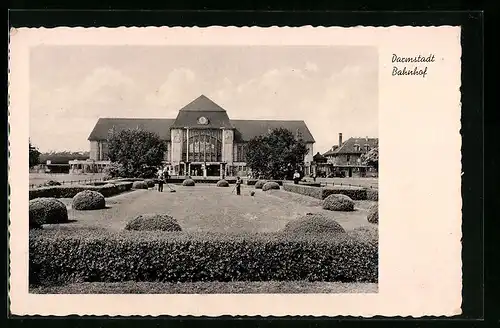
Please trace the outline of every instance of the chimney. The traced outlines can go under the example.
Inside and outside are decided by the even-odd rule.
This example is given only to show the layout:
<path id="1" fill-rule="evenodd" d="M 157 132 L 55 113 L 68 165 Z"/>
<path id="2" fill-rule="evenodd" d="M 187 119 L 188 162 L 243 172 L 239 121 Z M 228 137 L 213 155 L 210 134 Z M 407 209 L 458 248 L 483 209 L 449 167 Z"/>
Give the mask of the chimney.
<path id="1" fill-rule="evenodd" d="M 339 147 L 341 147 L 342 143 L 342 133 L 339 133 Z"/>

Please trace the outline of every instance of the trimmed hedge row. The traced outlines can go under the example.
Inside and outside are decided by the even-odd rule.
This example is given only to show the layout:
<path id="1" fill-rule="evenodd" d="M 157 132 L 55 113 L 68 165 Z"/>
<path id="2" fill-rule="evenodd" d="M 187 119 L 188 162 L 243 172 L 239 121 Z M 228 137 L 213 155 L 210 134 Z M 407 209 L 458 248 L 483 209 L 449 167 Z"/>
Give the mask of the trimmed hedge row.
<path id="1" fill-rule="evenodd" d="M 132 188 L 132 182 L 124 182 L 110 183 L 108 182 L 107 184 L 102 186 L 84 185 L 68 185 L 45 187 L 33 189 L 29 190 L 29 199 L 42 198 L 42 197 L 61 198 L 73 198 L 77 194 L 82 191 L 87 190 L 96 191 L 100 193 L 105 197 L 109 197 L 129 190 Z"/>
<path id="2" fill-rule="evenodd" d="M 29 280 L 32 285 L 78 282 L 111 282 L 128 281 L 169 282 L 220 281 L 286 281 L 307 280 L 311 281 L 378 282 L 378 241 L 363 238 L 346 233 L 333 238 L 316 236 L 316 238 L 275 233 L 237 235 L 225 234 L 199 234 L 144 232 L 70 232 L 63 234 L 53 231 L 31 230 L 29 240 Z"/>
<path id="3" fill-rule="evenodd" d="M 323 200 L 330 195 L 335 194 L 342 194 L 347 196 L 354 200 L 374 200 L 375 196 L 378 200 L 378 191 L 362 188 L 321 188 L 298 184 L 284 184 L 283 189 L 286 191 L 292 192 L 312 197 Z M 368 199 L 368 194 L 369 194 L 372 199 Z"/>

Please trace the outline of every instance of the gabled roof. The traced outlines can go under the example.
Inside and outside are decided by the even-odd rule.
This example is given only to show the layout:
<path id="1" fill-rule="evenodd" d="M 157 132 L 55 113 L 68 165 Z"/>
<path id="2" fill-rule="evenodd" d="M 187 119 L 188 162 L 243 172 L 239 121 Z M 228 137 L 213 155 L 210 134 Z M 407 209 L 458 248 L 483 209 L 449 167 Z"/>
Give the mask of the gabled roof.
<path id="1" fill-rule="evenodd" d="M 256 136 L 263 135 L 276 128 L 285 128 L 291 131 L 295 135 L 299 134 L 305 142 L 310 143 L 316 142 L 304 121 L 294 120 L 230 120 L 225 110 L 207 97 L 202 95 L 193 101 L 185 106 L 180 110 L 176 119 L 165 119 L 117 118 L 100 118 L 87 140 L 106 140 L 111 129 L 114 128 L 118 130 L 139 128 L 151 132 L 156 133 L 163 140 L 170 141 L 170 129 L 187 127 L 192 128 L 209 128 L 216 129 L 220 128 L 231 129 L 235 129 L 235 142 L 241 142 L 248 141 Z M 208 119 L 208 124 L 199 124 L 198 119 L 202 116 Z"/>
<path id="2" fill-rule="evenodd" d="M 350 138 L 343 143 L 341 147 L 334 151 L 335 154 L 360 154 L 366 152 L 364 149 L 364 146 L 367 145 L 371 148 L 370 149 L 378 146 L 378 138 L 371 138 L 365 137 L 367 138 Z M 358 152 L 355 148 L 355 144 L 360 146 L 360 150 Z"/>
<path id="3" fill-rule="evenodd" d="M 182 111 L 192 111 L 217 112 L 225 112 L 225 109 L 224 109 L 210 99 L 204 95 L 202 95 L 197 98 L 179 110 Z"/>
<path id="4" fill-rule="evenodd" d="M 267 134 L 271 130 L 278 128 L 284 128 L 289 130 L 295 134 L 298 132 L 302 135 L 302 139 L 307 143 L 314 143 L 315 141 L 305 122 L 297 120 L 230 120 L 235 129 L 235 141 L 240 142 L 249 140 L 260 135 Z"/>
<path id="5" fill-rule="evenodd" d="M 182 108 L 178 113 L 177 117 L 173 123 L 172 128 L 182 128 L 186 127 L 193 128 L 224 128 L 229 129 L 233 128 L 232 124 L 225 110 L 207 97 L 202 95 Z M 199 117 L 205 117 L 208 121 L 208 123 L 203 125 L 198 123 Z"/>
<path id="6" fill-rule="evenodd" d="M 334 146 L 322 155 L 325 156 L 330 156 L 336 153 L 337 148 L 338 150 L 338 145 L 334 145 Z"/>
<path id="7" fill-rule="evenodd" d="M 151 118 L 146 119 L 140 118 L 99 118 L 94 128 L 87 139 L 91 141 L 96 140 L 106 140 L 110 130 L 114 128 L 118 131 L 122 130 L 139 128 L 151 132 L 156 133 L 162 140 L 170 141 L 170 128 L 174 121 L 173 119 L 157 119 Z"/>

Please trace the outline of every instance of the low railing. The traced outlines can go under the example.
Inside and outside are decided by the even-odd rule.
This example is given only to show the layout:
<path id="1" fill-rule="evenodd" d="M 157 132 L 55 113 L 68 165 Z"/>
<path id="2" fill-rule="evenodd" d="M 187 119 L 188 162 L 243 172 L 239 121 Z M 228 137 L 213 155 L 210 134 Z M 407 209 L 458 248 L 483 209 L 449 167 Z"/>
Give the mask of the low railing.
<path id="1" fill-rule="evenodd" d="M 51 181 L 55 181 L 63 185 L 84 184 L 89 184 L 95 182 L 100 182 L 105 181 L 103 177 L 99 178 L 84 179 L 76 180 L 63 180 L 59 181 L 53 180 Z M 44 187 L 45 185 L 48 181 L 46 181 L 46 182 L 38 184 L 30 184 L 29 187 L 30 188 Z"/>

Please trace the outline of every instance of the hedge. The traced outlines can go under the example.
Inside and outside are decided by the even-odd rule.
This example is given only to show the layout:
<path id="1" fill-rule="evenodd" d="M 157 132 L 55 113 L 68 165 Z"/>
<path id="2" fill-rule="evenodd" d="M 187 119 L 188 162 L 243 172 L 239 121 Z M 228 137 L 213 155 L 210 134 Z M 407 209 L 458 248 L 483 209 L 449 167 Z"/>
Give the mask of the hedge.
<path id="1" fill-rule="evenodd" d="M 66 206 L 62 202 L 57 199 L 53 198 L 38 198 L 29 201 L 29 228 L 40 228 L 44 224 L 50 224 L 63 223 L 68 222 L 68 214 Z"/>
<path id="2" fill-rule="evenodd" d="M 216 185 L 218 187 L 229 187 L 229 183 L 225 180 L 219 180 Z"/>
<path id="3" fill-rule="evenodd" d="M 371 189 L 366 189 L 367 200 L 378 201 L 378 191 L 377 189 L 373 189 L 369 188 Z"/>
<path id="4" fill-rule="evenodd" d="M 273 190 L 279 190 L 280 188 L 279 184 L 275 182 L 267 182 L 262 186 L 262 190 L 264 191 Z"/>
<path id="5" fill-rule="evenodd" d="M 132 184 L 132 189 L 148 189 L 148 184 L 144 181 L 134 181 Z"/>
<path id="6" fill-rule="evenodd" d="M 124 230 L 149 231 L 167 231 L 169 232 L 180 231 L 182 230 L 180 226 L 176 220 L 170 215 L 162 214 L 149 213 L 147 214 L 139 215 L 127 223 Z"/>
<path id="7" fill-rule="evenodd" d="M 264 180 L 262 179 L 248 179 L 246 182 L 247 186 L 248 185 L 254 186 L 259 180 Z M 279 184 L 281 187 L 283 184 L 283 180 L 265 180 L 263 181 L 270 182 L 275 182 Z"/>
<path id="8" fill-rule="evenodd" d="M 284 184 L 283 189 L 286 191 L 292 192 L 312 197 L 323 200 L 330 195 L 335 194 L 342 194 L 347 196 L 354 200 L 367 200 L 367 189 L 363 188 L 334 188 L 336 187 L 323 188 L 313 187 L 305 185 L 299 184 Z M 377 192 L 377 199 L 378 197 L 378 192 L 375 190 L 371 191 L 371 196 L 374 197 L 373 192 Z"/>
<path id="9" fill-rule="evenodd" d="M 132 281 L 165 282 L 223 281 L 288 281 L 307 280 L 311 281 L 378 282 L 378 241 L 360 238 L 348 233 L 339 235 L 334 238 L 293 236 L 281 233 L 269 233 L 237 235 L 227 234 L 202 233 L 190 234 L 186 233 L 136 232 L 123 231 L 119 233 L 91 231 L 68 231 L 62 234 L 55 231 L 31 230 L 29 240 L 29 280 L 31 285 L 59 284 L 75 282 L 109 282 Z"/>
<path id="10" fill-rule="evenodd" d="M 281 232 L 289 234 L 325 234 L 336 235 L 342 233 L 346 233 L 344 229 L 339 223 L 332 219 L 327 218 L 327 217 L 320 213 L 309 213 L 296 219 L 288 222 L 285 226 L 281 231 Z"/>
<path id="11" fill-rule="evenodd" d="M 354 211 L 354 201 L 348 196 L 341 194 L 333 194 L 328 196 L 328 197 L 324 199 L 322 207 L 327 210 L 334 211 Z"/>
<path id="12" fill-rule="evenodd" d="M 94 191 L 90 190 L 86 190 L 81 192 L 74 196 L 72 203 L 72 208 L 76 210 L 91 210 L 104 209 L 106 206 L 105 198 L 101 193 Z"/>
<path id="13" fill-rule="evenodd" d="M 109 197 L 130 190 L 132 186 L 132 182 L 118 182 L 111 185 L 108 181 L 108 185 L 101 186 L 83 185 L 68 185 L 45 187 L 33 189 L 29 190 L 29 200 L 42 197 L 63 198 L 73 198 L 77 194 L 82 191 L 87 190 L 96 191 L 100 193 L 105 197 Z"/>

